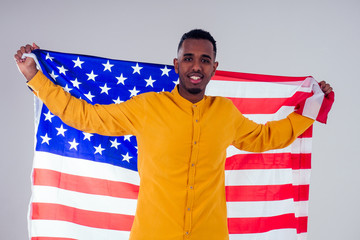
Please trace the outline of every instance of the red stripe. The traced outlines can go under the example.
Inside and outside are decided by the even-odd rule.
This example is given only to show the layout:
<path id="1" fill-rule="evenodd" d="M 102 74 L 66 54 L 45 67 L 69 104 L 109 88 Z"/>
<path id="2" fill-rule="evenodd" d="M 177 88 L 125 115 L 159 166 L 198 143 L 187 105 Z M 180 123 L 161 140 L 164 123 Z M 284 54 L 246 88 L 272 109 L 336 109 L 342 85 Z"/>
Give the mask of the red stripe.
<path id="1" fill-rule="evenodd" d="M 269 75 L 257 74 L 245 73 L 226 71 L 217 70 L 213 78 L 211 79 L 215 80 L 236 81 L 242 81 L 249 82 L 253 81 L 268 82 L 288 82 L 301 81 L 305 80 L 308 76 L 299 77 L 281 76 Z"/>
<path id="2" fill-rule="evenodd" d="M 237 154 L 233 156 L 227 158 L 225 164 L 225 170 L 233 170 L 256 169 L 283 169 L 287 168 L 298 169 L 311 169 L 311 153 L 302 153 L 298 154 L 284 153 L 256 153 L 254 154 Z"/>
<path id="3" fill-rule="evenodd" d="M 240 234 L 261 233 L 266 232 L 277 229 L 291 228 L 296 229 L 296 225 L 297 221 L 294 214 L 284 214 L 284 215 L 269 217 L 244 218 L 228 218 L 228 226 L 230 234 Z"/>
<path id="4" fill-rule="evenodd" d="M 300 217 L 296 219 L 297 221 L 297 233 L 302 233 L 307 232 L 308 221 L 308 217 Z"/>
<path id="5" fill-rule="evenodd" d="M 31 240 L 75 240 L 77 239 L 69 238 L 65 238 L 49 237 L 32 237 Z"/>
<path id="6" fill-rule="evenodd" d="M 313 130 L 313 125 L 310 126 L 312 127 L 310 127 L 302 134 L 297 138 L 312 138 Z"/>
<path id="7" fill-rule="evenodd" d="M 57 204 L 43 203 L 32 203 L 32 219 L 49 220 L 57 220 L 71 222 L 81 225 L 91 227 L 97 228 L 117 230 L 126 231 L 130 231 L 133 222 L 134 216 L 128 215 L 109 213 L 90 211 L 79 209 Z"/>
<path id="8" fill-rule="evenodd" d="M 242 234 L 261 233 L 271 231 L 271 230 L 291 228 L 297 230 L 297 233 L 302 233 L 307 232 L 307 225 L 308 217 L 303 217 L 295 218 L 295 214 L 286 214 L 282 215 L 269 217 L 243 218 L 228 218 L 228 224 L 229 234 Z"/>
<path id="9" fill-rule="evenodd" d="M 297 186 L 293 186 L 293 191 L 294 201 L 308 201 L 309 199 L 309 185 L 299 185 Z"/>
<path id="10" fill-rule="evenodd" d="M 312 93 L 300 92 L 296 92 L 292 97 L 286 98 L 233 98 L 229 98 L 239 110 L 242 114 L 273 114 L 277 112 L 282 106 L 295 106 L 307 98 L 312 95 Z"/>
<path id="11" fill-rule="evenodd" d="M 273 185 L 251 186 L 225 186 L 226 197 L 226 201 L 229 202 L 252 201 L 276 201 L 288 199 L 294 199 L 294 201 L 307 201 L 309 198 L 309 185 L 294 186 L 291 184 L 286 184 L 282 185 Z"/>
<path id="12" fill-rule="evenodd" d="M 73 175 L 45 169 L 34 169 L 33 173 L 34 181 L 34 185 L 38 185 L 51 186 L 63 189 L 85 193 L 109 196 L 116 197 L 133 199 L 137 199 L 139 187 L 135 185 L 127 183 L 100 179 Z"/>

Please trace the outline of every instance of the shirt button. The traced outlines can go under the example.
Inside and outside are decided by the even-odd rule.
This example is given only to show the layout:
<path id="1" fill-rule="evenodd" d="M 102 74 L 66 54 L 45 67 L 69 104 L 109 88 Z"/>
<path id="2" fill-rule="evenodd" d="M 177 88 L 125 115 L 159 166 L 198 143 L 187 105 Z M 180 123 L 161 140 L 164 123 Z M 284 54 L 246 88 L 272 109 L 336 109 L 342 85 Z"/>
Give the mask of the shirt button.
<path id="1" fill-rule="evenodd" d="M 193 163 L 190 165 L 193 167 L 196 165 Z"/>
<path id="2" fill-rule="evenodd" d="M 187 210 L 190 211 L 192 209 L 188 208 Z"/>
<path id="3" fill-rule="evenodd" d="M 198 120 L 198 119 L 195 120 L 197 124 Z"/>
<path id="4" fill-rule="evenodd" d="M 193 108 L 196 108 L 197 106 L 198 105 L 193 105 Z"/>
<path id="5" fill-rule="evenodd" d="M 197 144 L 196 140 L 195 142 L 194 140 L 194 144 Z"/>
<path id="6" fill-rule="evenodd" d="M 190 189 L 193 189 L 193 186 L 190 186 Z"/>

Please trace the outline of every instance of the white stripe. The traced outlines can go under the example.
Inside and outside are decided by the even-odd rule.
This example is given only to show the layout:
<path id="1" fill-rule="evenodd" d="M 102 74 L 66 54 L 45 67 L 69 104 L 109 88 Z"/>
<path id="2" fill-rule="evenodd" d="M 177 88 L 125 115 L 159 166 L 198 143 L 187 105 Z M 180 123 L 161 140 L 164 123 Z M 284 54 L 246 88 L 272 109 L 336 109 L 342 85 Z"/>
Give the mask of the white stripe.
<path id="1" fill-rule="evenodd" d="M 268 185 L 280 185 L 287 184 L 300 185 L 309 184 L 310 178 L 310 174 L 311 170 L 309 169 L 294 170 L 290 169 L 252 169 L 248 170 L 225 170 L 225 186 L 237 186 L 241 185 L 245 186 Z"/>
<path id="2" fill-rule="evenodd" d="M 308 234 L 305 232 L 303 233 L 298 234 L 298 239 L 296 240 L 307 240 L 307 238 Z"/>
<path id="3" fill-rule="evenodd" d="M 71 238 L 81 240 L 100 240 L 129 239 L 129 233 L 131 232 L 126 231 L 110 230 L 106 229 L 94 228 L 83 226 L 69 222 L 48 220 L 31 220 L 31 237 L 45 237 Z"/>
<path id="4" fill-rule="evenodd" d="M 296 217 L 304 217 L 308 216 L 308 201 L 304 201 L 296 202 L 292 199 L 284 199 L 286 200 L 272 201 L 263 201 L 241 202 L 227 202 L 227 218 L 239 218 L 262 217 L 268 217 L 279 216 L 285 214 L 294 213 Z"/>
<path id="5" fill-rule="evenodd" d="M 128 199 L 97 195 L 82 193 L 61 189 L 55 187 L 43 186 L 33 186 L 33 196 L 32 201 L 35 203 L 48 203 L 59 204 L 67 206 L 90 211 L 103 212 L 113 213 L 118 214 L 135 215 L 137 200 L 135 199 Z"/>
<path id="6" fill-rule="evenodd" d="M 292 173 L 292 169 L 254 169 L 256 170 L 250 169 L 252 170 L 225 170 L 225 186 L 254 185 L 274 185 L 289 184 L 293 182 Z"/>
<path id="7" fill-rule="evenodd" d="M 312 169 L 300 169 L 298 170 L 293 170 L 292 177 L 293 175 L 293 185 L 308 185 L 310 184 L 311 170 Z"/>
<path id="8" fill-rule="evenodd" d="M 308 81 L 311 81 L 312 85 L 312 90 L 314 93 L 314 95 L 306 99 L 304 106 L 303 113 L 301 113 L 305 116 L 306 116 L 315 120 L 316 119 L 318 115 L 324 98 L 324 94 L 320 88 L 317 82 L 312 78 Z"/>
<path id="9" fill-rule="evenodd" d="M 286 118 L 290 113 L 294 112 L 294 106 L 281 106 L 276 113 L 268 114 L 242 114 L 246 117 L 256 122 L 261 124 L 265 124 L 266 122 L 276 120 L 280 120 Z"/>
<path id="10" fill-rule="evenodd" d="M 136 185 L 140 185 L 140 180 L 137 172 L 108 164 L 104 163 L 86 160 L 75 158 L 65 157 L 54 154 L 43 152 L 35 152 L 34 160 L 34 164 L 33 168 L 47 169 L 61 172 L 74 175 L 97 178 L 130 183 Z"/>
<path id="11" fill-rule="evenodd" d="M 285 82 L 247 82 L 216 80 L 211 80 L 208 85 L 206 89 L 206 95 L 213 96 L 233 97 L 240 98 L 285 98 L 293 96 L 297 92 L 311 92 L 311 88 L 303 85 L 304 81 L 292 82 L 291 83 Z"/>
<path id="12" fill-rule="evenodd" d="M 295 216 L 298 217 L 307 217 L 308 215 L 308 210 L 309 202 L 307 201 L 298 201 L 300 202 L 295 202 Z"/>
<path id="13" fill-rule="evenodd" d="M 297 236 L 297 230 L 295 229 L 281 229 L 277 230 L 273 230 L 268 232 L 263 233 L 249 234 L 230 234 L 230 240 L 282 240 L 280 239 L 287 240 L 299 240 Z M 305 240 L 306 239 L 302 239 L 300 240 Z"/>
<path id="14" fill-rule="evenodd" d="M 227 202 L 227 208 L 228 218 L 241 218 L 262 217 L 268 217 L 277 216 L 285 214 L 294 213 L 296 207 L 292 199 L 285 199 L 287 200 L 273 201 L 264 201 L 242 202 Z"/>
<path id="15" fill-rule="evenodd" d="M 311 153 L 312 147 L 312 138 L 298 138 L 290 145 L 284 148 L 280 149 L 276 149 L 263 152 L 264 153 L 290 153 L 294 154 L 305 153 Z M 227 149 L 226 157 L 231 157 L 235 155 L 242 154 L 250 154 L 252 153 L 246 151 L 240 150 L 235 147 L 231 144 Z"/>

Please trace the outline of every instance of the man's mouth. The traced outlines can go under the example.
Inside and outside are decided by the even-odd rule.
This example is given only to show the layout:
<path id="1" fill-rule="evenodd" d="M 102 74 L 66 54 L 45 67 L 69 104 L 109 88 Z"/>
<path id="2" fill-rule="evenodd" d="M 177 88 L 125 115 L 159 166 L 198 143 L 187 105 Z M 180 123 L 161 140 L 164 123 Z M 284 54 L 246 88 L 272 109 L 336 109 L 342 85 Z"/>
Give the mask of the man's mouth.
<path id="1" fill-rule="evenodd" d="M 197 84 L 201 82 L 202 80 L 202 76 L 198 75 L 192 75 L 188 78 L 190 78 L 190 82 L 194 84 Z"/>

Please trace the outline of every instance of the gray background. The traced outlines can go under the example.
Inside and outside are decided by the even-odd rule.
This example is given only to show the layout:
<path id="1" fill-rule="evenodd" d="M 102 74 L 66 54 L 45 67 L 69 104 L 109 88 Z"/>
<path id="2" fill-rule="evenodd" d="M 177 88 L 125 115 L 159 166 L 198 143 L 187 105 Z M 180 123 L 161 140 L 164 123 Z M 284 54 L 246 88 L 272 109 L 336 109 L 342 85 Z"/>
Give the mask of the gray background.
<path id="1" fill-rule="evenodd" d="M 295 76 L 312 75 L 317 79 L 329 81 L 336 91 L 336 99 L 327 126 L 316 123 L 313 144 L 313 167 L 310 192 L 309 240 L 356 240 L 360 239 L 359 217 L 360 213 L 359 173 L 360 161 L 358 151 L 360 147 L 359 132 L 359 115 L 360 25 L 360 0 L 327 1 L 311 0 L 295 1 L 291 0 L 261 1 L 155 1 L 44 1 L 8 1 L 0 0 L 0 48 L 1 90 L 0 191 L 0 227 L 1 239 L 27 239 L 27 211 L 31 190 L 30 180 L 33 152 L 33 96 L 26 86 L 13 60 L 13 55 L 22 44 L 35 42 L 43 48 L 56 51 L 80 53 L 111 58 L 169 64 L 176 55 L 176 48 L 182 33 L 197 27 L 210 31 L 218 42 L 218 52 L 219 69 L 233 71 Z"/>

